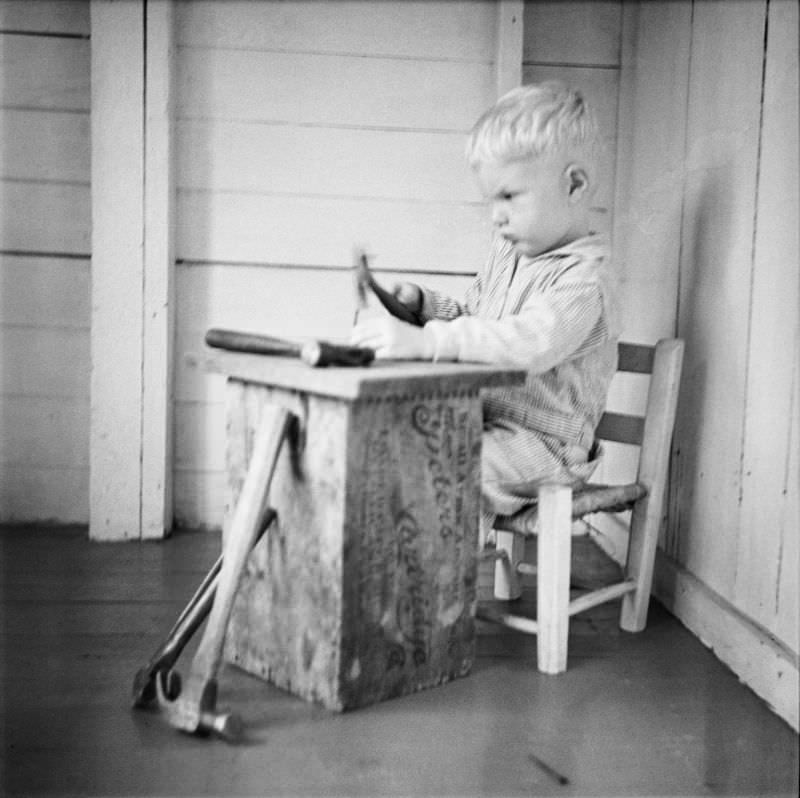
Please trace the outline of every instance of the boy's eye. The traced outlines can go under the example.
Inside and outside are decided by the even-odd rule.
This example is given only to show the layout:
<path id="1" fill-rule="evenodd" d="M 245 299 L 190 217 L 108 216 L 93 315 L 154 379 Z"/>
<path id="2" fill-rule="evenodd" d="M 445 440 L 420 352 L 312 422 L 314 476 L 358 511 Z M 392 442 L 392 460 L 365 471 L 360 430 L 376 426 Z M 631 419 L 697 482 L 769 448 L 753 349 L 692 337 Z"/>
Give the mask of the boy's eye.
<path id="1" fill-rule="evenodd" d="M 509 192 L 503 192 L 500 196 L 502 200 L 507 201 L 509 201 L 513 199 L 515 195 L 513 193 Z"/>

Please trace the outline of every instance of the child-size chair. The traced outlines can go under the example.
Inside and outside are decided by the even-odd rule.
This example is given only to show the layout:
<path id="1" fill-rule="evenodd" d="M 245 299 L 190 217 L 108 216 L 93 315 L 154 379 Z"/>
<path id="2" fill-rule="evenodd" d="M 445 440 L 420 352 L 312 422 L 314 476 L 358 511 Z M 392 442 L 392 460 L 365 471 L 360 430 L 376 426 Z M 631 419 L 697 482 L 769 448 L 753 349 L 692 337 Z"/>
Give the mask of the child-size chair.
<path id="1" fill-rule="evenodd" d="M 496 549 L 483 551 L 482 557 L 497 559 L 494 587 L 495 599 L 515 599 L 521 595 L 519 575 L 536 573 L 536 618 L 490 608 L 488 602 L 479 603 L 478 618 L 537 635 L 538 670 L 555 675 L 566 670 L 569 617 L 602 603 L 622 597 L 620 627 L 635 633 L 645 628 L 658 538 L 666 492 L 670 449 L 675 417 L 684 346 L 681 339 L 662 339 L 654 346 L 620 343 L 618 371 L 651 375 L 644 416 L 605 412 L 596 430 L 596 438 L 640 447 L 636 481 L 618 485 L 586 484 L 576 488 L 564 485 L 542 485 L 536 501 L 513 515 L 498 517 L 495 523 Z M 586 592 L 570 599 L 571 535 L 585 533 L 585 527 L 571 523 L 591 513 L 631 510 L 626 564 L 623 581 Z M 523 562 L 525 538 L 537 536 L 537 566 Z"/>

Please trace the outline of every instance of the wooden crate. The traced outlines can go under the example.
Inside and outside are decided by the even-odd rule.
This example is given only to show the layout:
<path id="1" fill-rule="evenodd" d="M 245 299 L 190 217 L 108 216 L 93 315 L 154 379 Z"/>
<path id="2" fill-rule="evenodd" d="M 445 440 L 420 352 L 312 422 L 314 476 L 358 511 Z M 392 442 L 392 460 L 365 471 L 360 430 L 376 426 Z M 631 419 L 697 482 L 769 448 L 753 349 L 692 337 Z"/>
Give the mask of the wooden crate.
<path id="1" fill-rule="evenodd" d="M 233 612 L 226 645 L 227 660 L 297 695 L 336 710 L 346 710 L 430 687 L 469 673 L 474 658 L 477 549 L 482 418 L 480 387 L 520 381 L 521 373 L 474 366 L 405 364 L 359 369 L 312 370 L 302 364 L 263 357 L 279 370 L 255 371 L 241 367 L 252 356 L 233 356 L 220 368 L 231 375 L 228 381 L 228 521 L 242 485 L 260 412 L 267 403 L 279 403 L 294 412 L 298 420 L 290 445 L 283 448 L 268 498 L 279 518 L 251 555 Z"/>

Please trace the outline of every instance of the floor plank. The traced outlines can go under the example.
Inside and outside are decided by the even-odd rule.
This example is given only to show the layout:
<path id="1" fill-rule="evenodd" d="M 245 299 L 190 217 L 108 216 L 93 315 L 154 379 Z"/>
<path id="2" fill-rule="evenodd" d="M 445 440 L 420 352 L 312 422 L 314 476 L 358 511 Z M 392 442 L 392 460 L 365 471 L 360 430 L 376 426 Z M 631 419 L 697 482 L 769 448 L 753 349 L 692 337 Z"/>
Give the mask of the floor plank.
<path id="1" fill-rule="evenodd" d="M 798 737 L 660 605 L 653 605 L 648 630 L 638 635 L 623 634 L 617 626 L 617 603 L 599 607 L 575 618 L 571 627 L 569 671 L 555 678 L 535 671 L 535 639 L 481 623 L 476 664 L 471 675 L 434 689 L 341 715 L 301 701 L 229 666 L 222 672 L 220 704 L 240 711 L 249 732 L 240 746 L 182 735 L 169 728 L 157 713 L 129 709 L 132 674 L 147 660 L 218 553 L 218 535 L 182 532 L 163 543 L 89 543 L 85 528 L 0 527 L 0 795 L 311 795 L 797 795 Z M 592 582 L 605 567 L 590 550 L 577 548 L 584 566 L 582 578 Z M 192 649 L 181 660 L 184 669 Z"/>

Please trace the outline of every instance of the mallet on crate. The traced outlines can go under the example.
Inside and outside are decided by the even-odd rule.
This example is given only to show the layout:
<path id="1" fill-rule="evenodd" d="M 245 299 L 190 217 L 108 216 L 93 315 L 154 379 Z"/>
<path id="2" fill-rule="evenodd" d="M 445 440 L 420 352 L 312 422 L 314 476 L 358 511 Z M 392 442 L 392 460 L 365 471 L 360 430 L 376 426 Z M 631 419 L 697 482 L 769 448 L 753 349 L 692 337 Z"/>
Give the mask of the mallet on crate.
<path id="1" fill-rule="evenodd" d="M 375 354 L 373 350 L 368 348 L 338 344 L 320 340 L 297 342 L 262 334 L 243 332 L 220 328 L 211 328 L 206 332 L 205 341 L 209 346 L 226 350 L 257 354 L 298 358 L 312 367 L 339 366 L 365 366 L 374 360 Z"/>
<path id="2" fill-rule="evenodd" d="M 214 733 L 230 741 L 238 739 L 242 730 L 241 720 L 236 714 L 218 712 L 216 708 L 218 682 L 217 677 L 222 660 L 225 635 L 236 593 L 247 559 L 262 526 L 263 510 L 282 443 L 287 436 L 292 417 L 285 408 L 269 407 L 264 409 L 255 437 L 251 460 L 227 536 L 213 603 L 204 633 L 193 659 L 188 679 L 176 699 L 169 698 L 161 678 L 156 678 L 156 688 L 159 704 L 166 713 L 169 723 L 179 730 L 195 734 Z"/>

